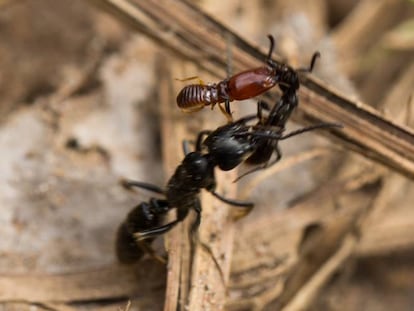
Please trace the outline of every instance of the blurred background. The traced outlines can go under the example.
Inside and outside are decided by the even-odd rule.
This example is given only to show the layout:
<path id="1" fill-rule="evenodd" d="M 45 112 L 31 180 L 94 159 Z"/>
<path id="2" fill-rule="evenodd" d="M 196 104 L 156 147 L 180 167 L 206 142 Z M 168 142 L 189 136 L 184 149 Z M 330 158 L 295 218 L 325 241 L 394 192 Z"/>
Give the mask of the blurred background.
<path id="1" fill-rule="evenodd" d="M 163 170 L 162 154 L 168 151 L 166 142 L 181 145 L 162 136 L 160 128 L 165 118 L 160 111 L 161 63 L 168 67 L 173 94 L 186 84 L 173 79 L 197 76 L 207 82 L 217 79 L 141 34 L 132 30 L 87 1 L 33 0 L 4 1 L 0 2 L 0 208 L 0 310 L 124 310 L 128 299 L 132 300 L 130 310 L 162 310 L 165 285 L 165 267 L 149 258 L 135 267 L 119 267 L 113 251 L 116 228 L 135 204 L 149 198 L 148 192 L 127 192 L 118 183 L 123 177 L 164 185 L 172 172 Z M 239 195 L 255 202 L 258 208 L 237 224 L 228 297 L 226 310 L 411 310 L 414 304 L 414 190 L 412 181 L 314 134 L 306 134 L 281 143 L 283 158 L 273 173 L 256 173 L 238 183 Z M 277 54 L 295 67 L 306 66 L 315 50 L 322 52 L 313 73 L 326 84 L 351 98 L 363 101 L 397 123 L 408 127 L 413 125 L 414 55 L 414 2 L 405 0 L 357 1 L 326 0 L 308 1 L 263 0 L 250 2 L 238 0 L 200 0 L 191 2 L 263 50 L 268 48 L 267 33 L 275 36 Z M 199 129 L 198 117 L 183 114 L 177 110 L 174 122 L 187 123 L 195 130 L 182 135 L 192 138 Z M 219 112 L 206 109 L 198 114 L 212 128 L 226 122 Z M 233 105 L 237 117 L 256 110 L 253 100 Z M 288 131 L 301 127 L 290 121 Z"/>

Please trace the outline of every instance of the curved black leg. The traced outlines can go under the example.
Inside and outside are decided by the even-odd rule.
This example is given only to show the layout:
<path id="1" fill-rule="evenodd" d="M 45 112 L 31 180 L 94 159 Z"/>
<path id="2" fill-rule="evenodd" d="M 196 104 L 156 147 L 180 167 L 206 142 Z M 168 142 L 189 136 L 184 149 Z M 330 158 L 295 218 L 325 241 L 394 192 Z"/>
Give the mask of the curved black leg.
<path id="1" fill-rule="evenodd" d="M 180 222 L 182 220 L 175 220 L 165 225 L 142 231 L 134 233 L 135 238 L 139 241 L 150 238 L 158 236 L 164 234 L 170 230 Z"/>
<path id="2" fill-rule="evenodd" d="M 216 192 L 214 191 L 210 191 L 211 194 L 223 202 L 230 205 L 237 207 L 251 209 L 254 207 L 254 203 L 251 202 L 239 201 L 233 199 L 229 199 L 222 196 Z"/>
<path id="3" fill-rule="evenodd" d="M 228 122 L 228 123 L 232 123 L 233 121 L 232 113 L 230 107 L 230 101 L 231 100 L 227 99 L 225 101 L 224 107 L 221 106 L 221 103 L 218 104 L 220 110 L 224 115 L 226 118 Z"/>
<path id="4" fill-rule="evenodd" d="M 137 245 L 142 249 L 144 253 L 146 253 L 155 260 L 165 265 L 167 262 L 165 258 L 157 254 L 155 250 L 151 247 L 151 245 L 144 240 L 136 240 Z"/>
<path id="5" fill-rule="evenodd" d="M 307 132 L 319 129 L 330 128 L 343 128 L 343 125 L 338 123 L 331 123 L 325 122 L 327 123 L 322 123 L 315 125 L 307 127 L 293 131 L 282 136 L 278 139 L 282 140 L 301 134 Z"/>
<path id="6" fill-rule="evenodd" d="M 183 140 L 182 145 L 183 152 L 185 156 L 191 152 L 192 152 L 190 146 L 190 142 L 187 140 Z"/>
<path id="7" fill-rule="evenodd" d="M 198 133 L 196 141 L 195 150 L 198 152 L 200 152 L 202 148 L 202 144 L 204 140 L 204 136 L 207 136 L 211 134 L 213 132 L 210 130 L 203 130 Z"/>
<path id="8" fill-rule="evenodd" d="M 258 120 L 262 123 L 261 121 L 263 120 L 263 110 L 270 111 L 270 107 L 268 103 L 262 100 L 259 100 L 257 103 L 257 116 Z"/>
<path id="9" fill-rule="evenodd" d="M 159 187 L 153 184 L 142 182 L 130 180 L 123 179 L 122 181 L 121 179 L 121 185 L 126 188 L 129 189 L 133 187 L 141 188 L 155 193 L 161 194 L 165 194 L 165 191 Z"/>

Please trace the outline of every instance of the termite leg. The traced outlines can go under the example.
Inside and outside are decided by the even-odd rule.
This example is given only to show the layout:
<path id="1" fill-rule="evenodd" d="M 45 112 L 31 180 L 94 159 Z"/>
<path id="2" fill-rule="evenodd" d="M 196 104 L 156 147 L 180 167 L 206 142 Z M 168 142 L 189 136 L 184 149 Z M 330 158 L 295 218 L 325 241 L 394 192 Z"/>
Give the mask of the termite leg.
<path id="1" fill-rule="evenodd" d="M 198 84 L 203 85 L 205 85 L 205 82 L 197 76 L 192 76 L 190 77 L 182 79 L 176 78 L 174 79 L 181 82 L 184 82 L 194 80 L 198 80 Z"/>
<path id="2" fill-rule="evenodd" d="M 228 106 L 224 107 L 219 103 L 218 105 L 220 109 L 220 110 L 224 115 L 226 118 L 228 122 L 228 123 L 232 123 L 233 122 L 233 118 L 231 112 L 229 112 L 227 111 L 227 107 Z M 225 105 L 227 104 L 227 100 L 225 104 Z M 230 108 L 229 109 L 230 111 Z"/>

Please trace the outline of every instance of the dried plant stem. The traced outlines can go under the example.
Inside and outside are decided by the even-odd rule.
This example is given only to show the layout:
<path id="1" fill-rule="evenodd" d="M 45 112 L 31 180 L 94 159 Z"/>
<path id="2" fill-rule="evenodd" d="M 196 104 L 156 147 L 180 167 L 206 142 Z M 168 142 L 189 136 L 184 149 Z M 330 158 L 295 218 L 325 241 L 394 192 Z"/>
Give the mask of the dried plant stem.
<path id="1" fill-rule="evenodd" d="M 343 264 L 352 254 L 357 243 L 357 239 L 352 236 L 348 236 L 343 242 L 340 248 L 319 270 L 309 281 L 308 283 L 304 285 L 300 291 L 282 310 L 285 311 L 290 311 L 305 310 L 311 305 L 315 298 L 319 293 L 322 288 L 336 271 L 340 268 Z"/>
<path id="2" fill-rule="evenodd" d="M 248 293 L 258 287 L 261 293 L 250 297 L 246 293 L 243 301 L 229 301 L 229 309 L 234 310 L 245 310 L 247 306 L 254 306 L 254 310 L 269 309 L 270 305 L 275 311 L 289 305 L 299 296 L 304 295 L 300 299 L 304 305 L 311 302 L 324 280 L 328 280 L 329 276 L 335 269 L 331 267 L 328 272 L 323 272 L 330 259 L 337 256 L 348 237 L 354 239 L 355 230 L 361 220 L 373 205 L 373 198 L 379 190 L 378 178 L 382 175 L 378 172 L 368 177 L 363 173 L 360 177 L 354 176 L 342 181 L 331 182 L 324 188 L 315 190 L 314 194 L 285 212 L 279 214 L 277 218 L 268 216 L 252 223 L 236 241 L 242 249 L 238 249 L 235 254 L 234 269 L 232 274 L 239 277 L 244 275 L 243 282 L 239 279 L 236 284 L 246 284 L 246 287 L 239 288 L 231 283 L 230 290 L 237 292 Z M 264 256 L 252 262 L 249 258 L 254 258 L 257 245 L 266 245 L 271 256 Z M 300 237 L 300 228 L 306 228 L 311 224 L 316 226 L 317 230 L 310 234 L 304 234 Z M 336 198 L 345 204 L 338 209 L 330 204 L 328 198 Z M 263 281 L 263 276 L 272 275 L 273 280 Z M 371 192 L 366 192 L 367 185 L 371 185 Z M 341 260 L 336 261 L 336 267 L 340 266 Z M 260 271 L 251 274 L 247 271 Z M 255 268 L 259 264 L 262 269 Z M 274 267 L 275 260 L 279 263 Z M 354 202 L 350 206 L 347 202 Z M 315 277 L 320 279 L 314 282 Z M 308 283 L 311 290 L 307 289 Z"/>
<path id="3" fill-rule="evenodd" d="M 330 153 L 329 152 L 333 150 L 329 148 L 314 148 L 314 149 L 307 151 L 301 153 L 293 156 L 288 157 L 281 162 L 261 172 L 252 178 L 243 188 L 240 192 L 241 194 L 240 199 L 246 199 L 251 197 L 252 193 L 257 186 L 265 180 L 270 177 L 284 170 L 288 169 L 305 161 L 313 159 L 317 157 L 325 155 Z"/>

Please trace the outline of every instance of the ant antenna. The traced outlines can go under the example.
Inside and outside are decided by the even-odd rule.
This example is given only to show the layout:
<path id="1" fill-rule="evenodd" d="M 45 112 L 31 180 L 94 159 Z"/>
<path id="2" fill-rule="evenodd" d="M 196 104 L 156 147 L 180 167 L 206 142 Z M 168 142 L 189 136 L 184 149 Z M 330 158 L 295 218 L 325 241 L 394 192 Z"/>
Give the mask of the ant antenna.
<path id="1" fill-rule="evenodd" d="M 311 61 L 309 69 L 309 72 L 312 72 L 315 64 L 316 60 L 321 57 L 321 55 L 319 51 L 316 51 L 313 55 Z"/>
<path id="2" fill-rule="evenodd" d="M 311 59 L 311 60 L 310 64 L 308 68 L 300 68 L 296 70 L 298 71 L 305 72 L 309 72 L 309 73 L 313 71 L 315 64 L 317 59 L 321 57 L 321 55 L 319 51 L 316 51 L 313 55 Z"/>
<path id="3" fill-rule="evenodd" d="M 210 193 L 218 199 L 227 204 L 238 207 L 251 209 L 254 207 L 254 203 L 250 202 L 240 201 L 235 200 L 226 198 L 214 191 L 209 191 Z"/>
<path id="4" fill-rule="evenodd" d="M 263 166 L 259 166 L 254 168 L 250 170 L 249 170 L 236 178 L 233 182 L 234 183 L 238 182 L 238 181 L 246 176 L 258 171 L 266 168 L 268 166 L 266 165 L 261 165 Z"/>
<path id="5" fill-rule="evenodd" d="M 271 34 L 267 35 L 268 39 L 269 39 L 270 43 L 269 51 L 267 57 L 267 61 L 271 61 L 271 56 L 273 52 L 274 48 L 274 38 Z"/>

